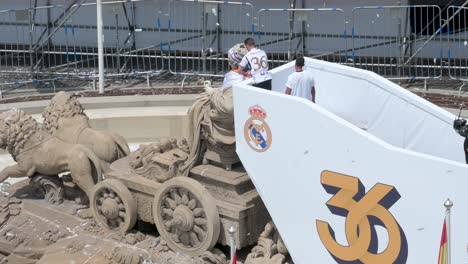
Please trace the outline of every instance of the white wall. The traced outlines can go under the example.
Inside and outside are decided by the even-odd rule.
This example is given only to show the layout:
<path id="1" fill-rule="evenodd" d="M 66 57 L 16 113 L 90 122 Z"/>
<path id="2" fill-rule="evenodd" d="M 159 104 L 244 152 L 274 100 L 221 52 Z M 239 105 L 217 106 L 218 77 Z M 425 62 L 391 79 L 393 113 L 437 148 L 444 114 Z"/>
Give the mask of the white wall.
<path id="1" fill-rule="evenodd" d="M 447 111 L 429 102 L 372 72 L 311 59 L 306 59 L 307 69 L 316 79 L 317 103 L 322 107 L 364 130 L 395 146 L 459 162 L 464 162 L 463 143 L 464 139 L 455 132 L 452 127 L 455 116 Z M 273 90 L 283 93 L 288 75 L 294 71 L 294 63 L 289 63 L 273 70 Z M 313 118 L 306 118 L 313 123 Z"/>
<path id="2" fill-rule="evenodd" d="M 296 264 L 323 263 L 336 263 L 320 240 L 316 227 L 316 220 L 328 221 L 334 230 L 338 242 L 346 247 L 344 217 L 333 215 L 325 204 L 333 196 L 326 192 L 320 181 L 320 173 L 327 170 L 358 177 L 364 186 L 367 192 L 377 183 L 394 186 L 402 197 L 389 210 L 404 232 L 408 247 L 407 262 L 402 259 L 399 263 L 436 263 L 437 261 L 445 209 L 442 204 L 448 197 L 454 201 L 452 216 L 452 263 L 467 263 L 468 257 L 466 250 L 467 243 L 468 197 L 466 190 L 468 183 L 468 167 L 463 164 L 401 149 L 392 146 L 344 120 L 322 107 L 302 99 L 251 87 L 242 84 L 234 87 L 234 100 L 237 152 L 267 207 L 283 238 Z M 272 142 L 270 149 L 263 153 L 255 152 L 249 147 L 244 135 L 246 121 L 250 118 L 248 110 L 255 105 L 261 106 L 268 115 L 265 121 L 271 129 Z M 379 253 L 385 250 L 388 243 L 386 228 L 378 228 Z M 346 92 L 344 98 L 353 103 L 349 108 L 354 114 L 365 113 L 356 104 L 357 98 Z M 325 79 L 319 79 L 319 102 L 326 100 L 328 91 L 324 88 Z M 351 78 L 346 80 L 341 89 L 356 90 L 355 81 Z M 418 102 L 421 106 L 432 111 L 434 115 L 446 115 L 426 103 Z M 383 85 L 387 82 L 377 82 L 371 76 L 366 78 L 362 75 L 364 84 L 372 80 L 378 85 Z M 340 84 L 329 78 L 330 83 L 327 87 L 337 96 L 339 91 L 328 87 Z M 398 106 L 399 102 L 387 96 L 387 102 L 393 102 Z M 437 148 L 437 143 L 429 140 L 426 144 Z M 451 141 L 440 136 L 437 141 Z M 435 127 L 432 133 L 437 134 L 440 130 Z M 393 124 L 392 130 L 398 131 L 397 125 Z M 410 96 L 406 96 L 409 101 L 416 101 Z M 431 115 L 426 118 L 430 120 L 437 117 Z M 424 112 L 419 111 L 418 116 L 424 116 Z M 444 122 L 432 124 L 443 126 Z M 336 79 L 345 78 L 337 74 Z M 319 74 L 326 74 L 322 68 Z M 378 90 L 385 94 L 390 91 Z M 407 108 L 402 114 L 410 112 Z"/>

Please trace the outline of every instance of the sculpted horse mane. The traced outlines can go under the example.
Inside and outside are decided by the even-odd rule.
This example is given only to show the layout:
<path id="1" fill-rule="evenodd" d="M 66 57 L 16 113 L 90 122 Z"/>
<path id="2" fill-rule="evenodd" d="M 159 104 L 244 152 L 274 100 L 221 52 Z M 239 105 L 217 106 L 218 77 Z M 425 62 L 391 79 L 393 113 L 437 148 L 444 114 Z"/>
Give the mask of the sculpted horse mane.
<path id="1" fill-rule="evenodd" d="M 30 116 L 21 111 L 12 111 L 5 121 L 7 125 L 5 133 L 7 134 L 6 149 L 12 155 L 14 159 L 24 148 L 25 143 L 34 135 L 36 134 L 38 129 L 36 121 Z"/>
<path id="2" fill-rule="evenodd" d="M 59 92 L 51 101 L 51 102 L 42 115 L 44 119 L 44 127 L 49 133 L 54 134 L 59 128 L 59 120 L 63 118 L 72 118 L 76 116 L 81 116 L 87 121 L 88 119 L 81 104 L 76 96 L 68 95 L 63 92 Z"/>

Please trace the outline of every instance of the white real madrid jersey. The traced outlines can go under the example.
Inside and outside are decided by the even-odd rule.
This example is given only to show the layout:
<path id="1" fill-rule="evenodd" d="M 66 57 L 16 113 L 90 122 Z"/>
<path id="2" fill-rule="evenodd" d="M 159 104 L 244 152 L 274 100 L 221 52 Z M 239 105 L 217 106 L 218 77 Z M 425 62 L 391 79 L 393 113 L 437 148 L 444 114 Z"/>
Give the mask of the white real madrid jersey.
<path id="1" fill-rule="evenodd" d="M 267 54 L 262 50 L 254 48 L 245 55 L 240 64 L 241 67 L 246 68 L 249 64 L 251 68 L 251 74 L 253 78 L 255 83 L 260 83 L 271 79 L 270 73 L 268 72 L 269 68 L 269 64 Z"/>
<path id="2" fill-rule="evenodd" d="M 228 88 L 233 86 L 233 85 L 241 82 L 245 80 L 245 78 L 242 74 L 235 72 L 231 71 L 226 74 L 225 73 L 223 85 L 221 89 L 224 90 Z"/>

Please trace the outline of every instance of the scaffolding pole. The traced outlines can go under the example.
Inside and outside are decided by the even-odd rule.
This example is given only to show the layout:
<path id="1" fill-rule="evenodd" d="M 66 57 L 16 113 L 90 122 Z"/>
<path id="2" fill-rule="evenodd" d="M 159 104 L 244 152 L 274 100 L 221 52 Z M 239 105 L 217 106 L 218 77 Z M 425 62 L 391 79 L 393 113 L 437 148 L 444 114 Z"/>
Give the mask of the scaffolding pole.
<path id="1" fill-rule="evenodd" d="M 103 44 L 104 40 L 103 31 L 103 27 L 102 6 L 102 0 L 97 0 L 97 27 L 98 55 L 98 60 L 99 68 L 98 72 L 99 76 L 99 94 L 104 94 L 104 53 Z"/>

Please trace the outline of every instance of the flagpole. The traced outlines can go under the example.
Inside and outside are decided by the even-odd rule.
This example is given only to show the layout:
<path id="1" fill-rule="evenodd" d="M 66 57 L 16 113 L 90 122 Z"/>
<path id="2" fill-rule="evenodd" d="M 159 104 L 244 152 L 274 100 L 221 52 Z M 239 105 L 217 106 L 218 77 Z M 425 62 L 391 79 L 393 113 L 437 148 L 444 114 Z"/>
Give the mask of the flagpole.
<path id="1" fill-rule="evenodd" d="M 447 264 L 451 264 L 451 218 L 450 220 L 451 213 L 451 209 L 453 206 L 453 202 L 449 199 L 448 198 L 444 204 L 445 209 L 446 207 L 446 219 L 447 239 Z"/>
<path id="2" fill-rule="evenodd" d="M 235 238 L 235 234 L 237 231 L 237 229 L 233 226 L 231 226 L 228 231 L 230 235 L 230 254 L 231 264 L 237 264 L 237 254 L 236 256 L 237 247 Z"/>

